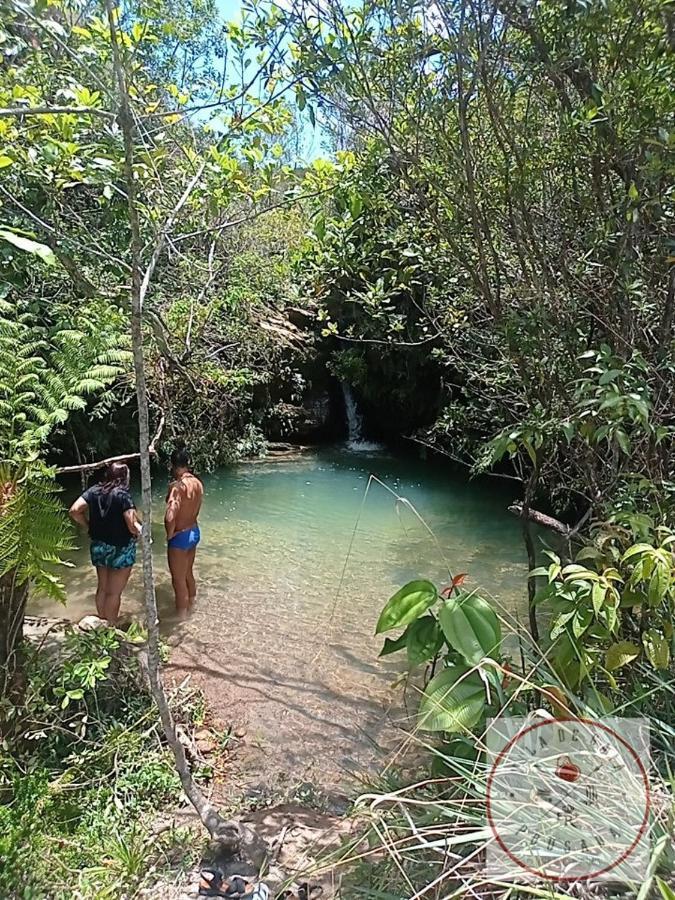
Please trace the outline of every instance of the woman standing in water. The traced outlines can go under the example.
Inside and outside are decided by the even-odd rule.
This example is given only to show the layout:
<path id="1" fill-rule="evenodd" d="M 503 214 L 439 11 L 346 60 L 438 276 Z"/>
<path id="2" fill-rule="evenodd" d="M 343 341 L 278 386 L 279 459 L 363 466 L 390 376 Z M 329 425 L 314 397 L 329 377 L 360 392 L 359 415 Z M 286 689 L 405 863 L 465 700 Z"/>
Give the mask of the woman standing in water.
<path id="1" fill-rule="evenodd" d="M 98 616 L 113 624 L 117 621 L 121 600 L 121 595 L 128 581 L 136 556 L 136 539 L 142 534 L 142 526 L 137 517 L 134 502 L 129 491 L 130 476 L 128 465 L 113 463 L 107 467 L 103 481 L 89 488 L 74 502 L 69 511 L 71 518 L 78 524 L 88 529 L 91 540 L 90 552 L 92 564 L 96 567 L 98 582 L 96 597 L 96 605 Z"/>

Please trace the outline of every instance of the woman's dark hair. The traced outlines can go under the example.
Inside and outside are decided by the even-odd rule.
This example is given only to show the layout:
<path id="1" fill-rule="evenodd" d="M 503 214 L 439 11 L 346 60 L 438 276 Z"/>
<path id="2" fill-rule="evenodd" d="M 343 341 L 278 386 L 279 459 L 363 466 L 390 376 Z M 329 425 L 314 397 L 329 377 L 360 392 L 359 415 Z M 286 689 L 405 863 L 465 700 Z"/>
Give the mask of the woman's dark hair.
<path id="1" fill-rule="evenodd" d="M 130 482 L 130 471 L 128 465 L 121 463 L 112 463 L 106 467 L 103 478 L 101 483 L 103 490 L 107 493 L 118 487 L 128 489 Z"/>
<path id="2" fill-rule="evenodd" d="M 188 451 L 185 447 L 176 447 L 171 454 L 171 463 L 174 468 L 187 468 L 190 464 L 190 459 Z"/>

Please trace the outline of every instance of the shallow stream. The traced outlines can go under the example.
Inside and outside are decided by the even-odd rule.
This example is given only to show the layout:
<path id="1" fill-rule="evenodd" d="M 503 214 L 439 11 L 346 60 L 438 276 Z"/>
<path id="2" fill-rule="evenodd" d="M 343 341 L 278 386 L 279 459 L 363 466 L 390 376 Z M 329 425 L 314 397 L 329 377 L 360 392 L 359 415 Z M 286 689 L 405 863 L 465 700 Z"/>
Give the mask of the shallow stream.
<path id="1" fill-rule="evenodd" d="M 446 585 L 449 573 L 468 572 L 466 587 L 479 587 L 516 614 L 524 598 L 526 569 L 518 521 L 506 510 L 513 497 L 509 486 L 496 479 L 469 482 L 434 464 L 391 456 L 377 449 L 362 453 L 336 447 L 288 459 L 240 464 L 205 477 L 205 502 L 200 521 L 203 539 L 197 554 L 198 600 L 192 619 L 179 625 L 172 615 L 172 593 L 164 553 L 162 510 L 167 481 L 157 478 L 153 533 L 157 571 L 157 590 L 163 633 L 173 647 L 170 667 L 177 678 L 188 675 L 205 689 L 212 711 L 224 721 L 247 733 L 247 779 L 253 769 L 263 781 L 272 773 L 291 772 L 295 779 L 337 784 L 344 770 L 354 771 L 391 752 L 396 733 L 391 721 L 402 721 L 400 694 L 389 687 L 402 668 L 394 656 L 378 661 L 381 640 L 373 635 L 380 608 L 394 591 L 411 578 L 424 577 Z M 95 576 L 85 546 L 73 556 L 76 567 L 64 573 L 70 599 L 65 610 L 33 602 L 31 612 L 78 618 L 93 611 Z M 140 564 L 134 572 L 123 602 L 123 612 L 141 613 Z M 406 503 L 368 477 L 373 473 Z M 408 504 L 423 518 L 423 525 Z"/>

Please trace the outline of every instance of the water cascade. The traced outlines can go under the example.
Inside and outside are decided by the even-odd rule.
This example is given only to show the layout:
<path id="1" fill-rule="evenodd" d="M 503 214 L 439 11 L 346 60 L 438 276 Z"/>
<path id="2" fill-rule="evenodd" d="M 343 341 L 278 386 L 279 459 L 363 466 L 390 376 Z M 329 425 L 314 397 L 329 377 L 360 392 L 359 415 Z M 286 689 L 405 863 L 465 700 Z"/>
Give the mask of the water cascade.
<path id="1" fill-rule="evenodd" d="M 355 399 L 350 387 L 345 381 L 341 383 L 343 393 L 345 406 L 348 429 L 348 439 L 347 444 L 348 448 L 354 451 L 373 451 L 379 449 L 379 445 L 373 442 L 363 440 L 362 431 L 363 422 Z"/>

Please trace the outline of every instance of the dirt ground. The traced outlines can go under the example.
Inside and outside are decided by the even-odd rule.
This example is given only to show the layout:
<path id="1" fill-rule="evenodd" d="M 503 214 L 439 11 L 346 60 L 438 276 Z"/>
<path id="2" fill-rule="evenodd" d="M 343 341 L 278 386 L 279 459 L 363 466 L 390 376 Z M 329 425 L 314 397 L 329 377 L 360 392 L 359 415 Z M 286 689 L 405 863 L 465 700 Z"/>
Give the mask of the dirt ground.
<path id="1" fill-rule="evenodd" d="M 184 684 L 201 689 L 206 701 L 205 728 L 183 736 L 186 750 L 198 764 L 213 764 L 214 777 L 207 789 L 211 802 L 240 823 L 248 837 L 244 854 L 276 894 L 289 885 L 309 882 L 327 900 L 336 895 L 340 870 L 335 864 L 345 845 L 357 840 L 359 827 L 351 812 L 351 801 L 373 776 L 405 746 L 405 713 L 400 704 L 400 691 L 392 691 L 390 685 L 397 673 L 392 670 L 384 680 L 382 670 L 354 658 L 345 646 L 335 643 L 322 653 L 319 637 L 308 647 L 307 641 L 285 634 L 283 652 L 268 653 L 263 640 L 245 640 L 246 623 L 239 621 L 233 628 L 239 646 L 227 639 L 227 628 L 208 632 L 198 610 L 194 617 L 167 637 L 171 653 L 163 671 L 166 686 Z M 70 622 L 35 618 L 29 626 L 30 638 L 45 650 L 57 649 Z M 192 900 L 198 893 L 199 868 L 160 887 L 163 900 Z M 195 840 L 203 840 L 203 831 L 191 807 L 184 803 L 160 828 L 174 824 L 195 827 Z M 82 626 L 97 627 L 96 617 L 87 617 Z M 344 659 L 342 665 L 335 666 L 335 657 Z"/>

